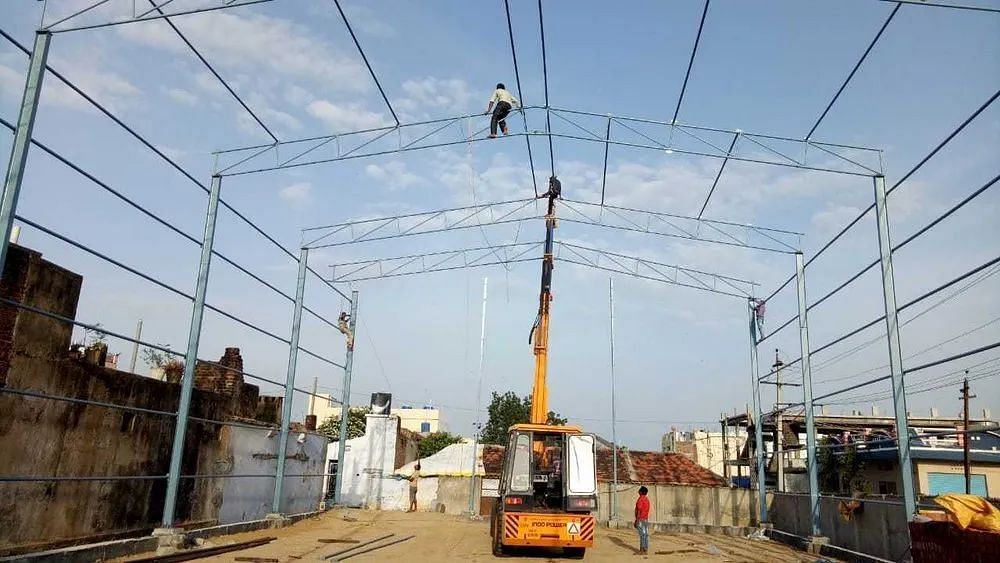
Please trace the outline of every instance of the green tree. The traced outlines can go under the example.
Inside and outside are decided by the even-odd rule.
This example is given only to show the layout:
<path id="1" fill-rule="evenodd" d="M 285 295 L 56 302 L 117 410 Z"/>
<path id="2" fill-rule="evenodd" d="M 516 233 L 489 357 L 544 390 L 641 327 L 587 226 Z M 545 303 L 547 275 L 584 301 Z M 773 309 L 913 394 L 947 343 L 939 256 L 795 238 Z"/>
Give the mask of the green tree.
<path id="1" fill-rule="evenodd" d="M 459 436 L 442 431 L 429 434 L 418 442 L 418 454 L 420 458 L 426 458 L 435 454 L 446 447 L 453 444 L 458 443 L 463 439 Z"/>
<path id="2" fill-rule="evenodd" d="M 507 436 L 510 425 L 528 423 L 530 419 L 532 401 L 530 395 L 520 398 L 513 391 L 508 391 L 501 395 L 494 391 L 488 410 L 489 419 L 483 430 L 481 442 L 485 444 L 492 444 L 505 445 L 507 441 Z M 549 410 L 547 423 L 551 425 L 564 425 L 569 421 L 557 413 Z"/>
<path id="3" fill-rule="evenodd" d="M 370 407 L 353 407 L 348 410 L 347 438 L 352 439 L 364 436 L 366 428 L 366 415 L 370 413 Z M 327 418 L 317 427 L 317 432 L 327 436 L 331 441 L 335 441 L 339 440 L 340 430 L 340 415 L 335 415 Z"/>
<path id="4" fill-rule="evenodd" d="M 823 438 L 820 442 L 817 454 L 817 458 L 819 482 L 821 492 L 830 493 L 841 493 L 867 489 L 867 484 L 861 476 L 865 464 L 858 458 L 856 446 L 851 444 L 841 448 L 830 447 L 836 443 L 831 438 Z"/>

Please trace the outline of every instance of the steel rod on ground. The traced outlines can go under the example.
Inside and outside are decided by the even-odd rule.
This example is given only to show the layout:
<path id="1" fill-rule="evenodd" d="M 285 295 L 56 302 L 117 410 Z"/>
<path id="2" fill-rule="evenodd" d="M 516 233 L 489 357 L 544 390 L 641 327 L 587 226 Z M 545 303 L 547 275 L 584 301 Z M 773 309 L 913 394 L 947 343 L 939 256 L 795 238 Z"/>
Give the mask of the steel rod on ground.
<path id="1" fill-rule="evenodd" d="M 389 538 L 395 536 L 394 532 L 386 535 L 367 541 L 321 557 L 321 559 L 331 559 L 350 552 Z"/>
<path id="2" fill-rule="evenodd" d="M 354 552 L 339 558 L 338 560 L 341 561 L 369 552 L 407 541 L 415 537 L 414 534 L 410 536 L 390 541 L 380 545 L 374 546 Z"/>

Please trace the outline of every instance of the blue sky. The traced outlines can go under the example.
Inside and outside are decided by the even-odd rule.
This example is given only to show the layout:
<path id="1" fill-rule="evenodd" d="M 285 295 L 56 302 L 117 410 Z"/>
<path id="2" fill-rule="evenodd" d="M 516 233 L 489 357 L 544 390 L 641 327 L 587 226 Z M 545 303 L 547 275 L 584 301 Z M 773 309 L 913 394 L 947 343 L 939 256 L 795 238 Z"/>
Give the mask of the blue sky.
<path id="1" fill-rule="evenodd" d="M 362 282 L 353 401 L 363 404 L 371 391 L 391 390 L 397 404 L 431 402 L 443 408 L 451 430 L 467 434 L 475 414 L 482 277 L 489 276 L 484 399 L 490 390 L 530 392 L 533 359 L 526 339 L 537 307 L 538 263 Z M 870 0 L 759 3 L 716 0 L 711 4 L 679 118 L 680 122 L 794 137 L 805 136 L 894 5 Z M 1000 87 L 1000 15 L 904 5 L 813 138 L 883 148 L 890 186 Z M 177 25 L 282 140 L 349 131 L 388 123 L 390 116 L 331 1 L 278 2 L 176 19 Z M 746 329 L 741 301 L 627 277 L 615 281 L 619 435 L 633 449 L 655 449 L 669 427 L 714 427 L 720 411 L 743 410 L 751 398 Z M 223 183 L 223 198 L 288 247 L 298 248 L 301 227 L 519 197 L 533 192 L 524 141 L 516 138 L 230 178 Z M 211 151 L 267 142 L 268 138 L 162 22 L 56 35 L 49 62 L 207 185 L 212 169 Z M 703 6 L 702 2 L 545 2 L 550 105 L 669 121 L 674 110 Z M 515 84 L 502 2 L 343 2 L 344 9 L 402 122 L 482 111 L 496 81 Z M 192 293 L 199 248 L 144 217 L 38 150 L 32 150 L 18 213 Z M 45 81 L 35 137 L 191 235 L 201 237 L 205 193 L 49 76 Z M 705 216 L 803 231 L 807 259 L 872 200 L 871 180 L 730 162 Z M 607 274 L 556 264 L 550 375 L 551 407 L 597 433 L 610 434 Z M 188 302 L 26 226 L 20 241 L 86 277 L 78 318 L 127 334 L 143 318 L 145 339 L 185 348 Z M 997 174 L 1000 104 L 994 104 L 891 197 L 892 238 L 899 242 Z M 900 304 L 996 256 L 1000 243 L 995 187 L 895 256 Z M 631 207 L 696 215 L 720 163 L 715 159 L 611 148 L 608 166 L 608 200 Z M 609 232 L 563 222 L 558 239 L 755 280 L 767 295 L 794 271 L 793 257 Z M 996 341 L 1000 333 L 1000 278 L 991 275 L 902 327 L 903 355 L 911 366 Z M 320 272 L 337 262 L 543 238 L 540 222 L 521 229 L 506 226 L 314 251 L 310 264 Z M 216 259 L 208 301 L 282 336 L 289 332 L 292 304 Z M 877 326 L 813 358 L 817 394 L 884 373 L 886 350 Z M 288 347 L 210 312 L 206 314 L 201 357 L 216 359 L 227 345 L 242 348 L 248 372 L 283 381 Z M 295 265 L 287 256 L 225 211 L 221 213 L 216 248 L 288 293 L 294 293 Z M 881 314 L 881 287 L 875 270 L 809 314 L 814 348 Z M 807 276 L 810 299 L 823 295 L 877 256 L 874 219 L 869 215 L 810 267 Z M 600 191 L 603 146 L 556 139 L 554 163 L 568 197 L 592 201 Z M 525 104 L 544 103 L 537 5 L 514 0 L 511 9 Z M 909 376 L 916 391 L 953 381 L 955 370 L 972 369 L 975 407 L 1000 412 L 996 351 Z M 0 45 L 0 117 L 14 121 L 28 58 L 3 41 Z M 36 2 L 6 2 L 0 8 L 2 28 L 29 46 L 41 13 Z M 338 333 L 307 317 L 301 344 L 338 361 L 344 356 Z M 340 393 L 340 372 L 302 355 L 297 385 Z M 958 413 L 957 384 L 909 397 L 910 411 Z M 344 302 L 313 277 L 307 287 L 308 306 L 334 319 Z M 761 346 L 762 365 L 778 347 L 786 360 L 799 356 L 798 334 L 791 327 Z M 795 294 L 785 289 L 768 306 L 767 326 L 775 327 L 795 312 Z M 540 138 L 533 144 L 538 179 L 548 176 L 548 151 Z M 50 0 L 48 22 L 87 2 Z M 131 3 L 114 0 L 92 16 L 99 19 L 131 10 Z M 831 413 L 871 408 L 872 396 L 855 403 L 830 405 Z M 900 316 L 906 322 L 937 300 L 931 298 Z M 11 135 L 0 131 L 0 152 L 9 151 Z M 112 349 L 129 354 L 127 343 L 112 341 Z M 307 402 L 299 395 L 294 412 L 301 415 Z M 863 394 L 888 391 L 879 384 Z"/>

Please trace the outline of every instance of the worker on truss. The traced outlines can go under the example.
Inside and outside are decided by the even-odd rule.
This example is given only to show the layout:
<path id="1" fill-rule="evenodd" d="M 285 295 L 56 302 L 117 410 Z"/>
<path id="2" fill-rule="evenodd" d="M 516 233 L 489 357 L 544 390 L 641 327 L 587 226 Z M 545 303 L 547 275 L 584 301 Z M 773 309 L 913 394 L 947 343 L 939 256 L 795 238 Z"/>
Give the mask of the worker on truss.
<path id="1" fill-rule="evenodd" d="M 350 326 L 350 314 L 346 312 L 341 312 L 338 318 L 338 328 L 347 338 L 347 346 L 348 350 L 353 350 L 354 340 L 354 336 Z"/>
<path id="2" fill-rule="evenodd" d="M 495 138 L 497 135 L 497 130 L 498 124 L 504 136 L 508 134 L 508 129 L 505 119 L 514 106 L 519 106 L 520 102 L 511 94 L 506 90 L 504 83 L 498 83 L 494 92 L 489 101 L 486 113 L 492 113 L 489 138 Z"/>
<path id="3" fill-rule="evenodd" d="M 561 197 L 561 183 L 554 175 L 550 177 L 548 191 L 544 193 L 537 196 L 538 199 L 546 198 L 550 198 L 557 199 Z"/>

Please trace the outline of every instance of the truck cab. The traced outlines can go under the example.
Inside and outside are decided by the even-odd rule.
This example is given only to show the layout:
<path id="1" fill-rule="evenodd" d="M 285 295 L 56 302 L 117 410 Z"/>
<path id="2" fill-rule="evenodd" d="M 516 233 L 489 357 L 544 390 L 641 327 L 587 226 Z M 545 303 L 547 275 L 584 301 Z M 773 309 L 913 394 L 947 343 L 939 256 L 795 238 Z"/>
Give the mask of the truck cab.
<path id="1" fill-rule="evenodd" d="M 592 547 L 597 507 L 596 442 L 595 437 L 574 426 L 555 426 L 532 424 L 521 424 L 511 426 L 500 479 L 499 498 L 491 515 L 491 531 L 494 555 L 501 556 L 509 546 L 528 546 L 562 548 L 566 555 L 583 558 L 587 547 Z"/>

